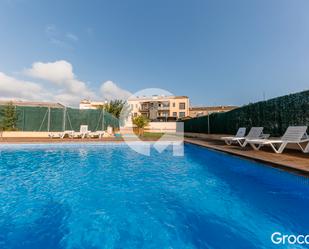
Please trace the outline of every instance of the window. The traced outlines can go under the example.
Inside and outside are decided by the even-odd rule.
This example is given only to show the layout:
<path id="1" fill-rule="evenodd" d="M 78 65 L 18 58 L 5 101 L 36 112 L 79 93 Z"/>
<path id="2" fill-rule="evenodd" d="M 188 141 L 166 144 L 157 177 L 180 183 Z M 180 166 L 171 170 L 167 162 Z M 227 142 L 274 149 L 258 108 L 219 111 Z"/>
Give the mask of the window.
<path id="1" fill-rule="evenodd" d="M 172 106 L 175 107 L 175 102 L 173 102 Z"/>
<path id="2" fill-rule="evenodd" d="M 185 104 L 186 103 L 182 102 L 180 103 L 179 104 L 179 109 L 184 110 L 185 108 Z"/>
<path id="3" fill-rule="evenodd" d="M 173 117 L 177 117 L 177 112 L 173 112 Z"/>
<path id="4" fill-rule="evenodd" d="M 179 118 L 185 117 L 185 112 L 179 112 Z"/>

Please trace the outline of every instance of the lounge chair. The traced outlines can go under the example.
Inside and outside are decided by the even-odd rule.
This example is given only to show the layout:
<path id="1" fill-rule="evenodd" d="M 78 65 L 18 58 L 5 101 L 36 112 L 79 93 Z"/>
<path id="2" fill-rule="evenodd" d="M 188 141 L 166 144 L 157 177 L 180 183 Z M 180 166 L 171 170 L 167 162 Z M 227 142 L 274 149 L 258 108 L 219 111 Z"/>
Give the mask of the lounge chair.
<path id="1" fill-rule="evenodd" d="M 281 139 L 274 140 L 276 139 L 251 139 L 247 141 L 252 147 L 253 149 L 258 150 L 263 146 L 266 145 L 270 145 L 273 150 L 277 153 L 282 153 L 285 148 L 288 144 L 297 144 L 305 154 L 309 152 L 309 137 L 307 133 L 306 134 L 307 128 L 307 126 L 289 126 L 284 134 L 281 138 Z M 301 146 L 302 143 L 307 143 L 306 147 Z"/>
<path id="2" fill-rule="evenodd" d="M 239 128 L 235 136 L 231 137 L 221 137 L 222 141 L 223 139 L 227 145 L 231 145 L 232 143 L 237 141 L 239 138 L 243 138 L 245 137 L 246 129 L 247 128 L 242 127 L 240 128 Z"/>
<path id="3" fill-rule="evenodd" d="M 73 138 L 82 138 L 82 139 L 88 136 L 88 135 L 92 132 L 88 130 L 88 125 L 81 125 L 80 127 L 80 131 L 78 132 L 74 132 L 72 135 Z"/>
<path id="4" fill-rule="evenodd" d="M 53 138 L 61 138 L 61 134 L 60 133 L 56 133 L 50 132 L 49 134 L 48 132 L 48 137 L 52 139 Z"/>
<path id="5" fill-rule="evenodd" d="M 60 138 L 62 139 L 66 136 L 71 137 L 74 132 L 73 130 L 68 130 L 58 133 L 52 132 L 48 134 L 49 138 Z"/>
<path id="6" fill-rule="evenodd" d="M 109 126 L 107 128 L 107 134 L 111 135 L 109 136 L 114 136 L 113 127 Z"/>
<path id="7" fill-rule="evenodd" d="M 263 138 L 263 139 L 269 136 L 268 134 L 263 134 L 263 127 L 252 127 L 249 132 L 247 136 L 241 137 L 236 137 L 232 138 L 232 142 L 237 142 L 241 147 L 245 147 L 247 144 L 247 140 L 250 139 L 256 139 Z"/>
<path id="8" fill-rule="evenodd" d="M 98 137 L 100 139 L 105 135 L 108 133 L 105 131 L 94 131 L 96 132 L 91 132 L 87 135 L 92 138 Z"/>

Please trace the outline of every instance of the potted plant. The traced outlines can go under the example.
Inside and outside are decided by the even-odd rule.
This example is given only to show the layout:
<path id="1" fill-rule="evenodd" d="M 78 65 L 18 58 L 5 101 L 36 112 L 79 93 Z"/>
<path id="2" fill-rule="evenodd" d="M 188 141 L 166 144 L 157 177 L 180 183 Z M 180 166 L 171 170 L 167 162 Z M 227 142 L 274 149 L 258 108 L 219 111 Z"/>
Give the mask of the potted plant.
<path id="1" fill-rule="evenodd" d="M 141 136 L 144 134 L 144 129 L 149 123 L 149 119 L 146 117 L 142 115 L 141 115 L 134 117 L 132 121 L 135 126 L 137 127 L 138 131 L 138 135 Z"/>

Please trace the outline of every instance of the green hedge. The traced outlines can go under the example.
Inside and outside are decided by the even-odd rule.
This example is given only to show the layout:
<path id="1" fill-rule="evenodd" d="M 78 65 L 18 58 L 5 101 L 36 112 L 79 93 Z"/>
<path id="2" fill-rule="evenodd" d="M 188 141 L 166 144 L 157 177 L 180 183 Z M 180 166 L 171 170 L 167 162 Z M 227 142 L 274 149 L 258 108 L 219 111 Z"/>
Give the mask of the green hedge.
<path id="1" fill-rule="evenodd" d="M 88 125 L 89 130 L 95 131 L 105 129 L 109 126 L 115 127 L 119 127 L 118 119 L 109 113 L 101 110 L 83 110 L 71 108 L 50 108 L 50 112 L 48 107 L 36 107 L 16 106 L 16 110 L 18 119 L 17 124 L 17 129 L 21 131 L 52 131 L 73 130 L 77 131 L 80 129 L 80 125 Z M 0 123 L 3 118 L 2 110 L 6 107 L 4 106 L 0 106 Z"/>
<path id="2" fill-rule="evenodd" d="M 209 116 L 210 129 L 210 133 L 215 134 L 234 134 L 239 127 L 244 127 L 249 128 L 253 126 L 264 126 L 264 132 L 279 136 L 283 134 L 289 125 L 309 125 L 309 91 L 305 91 L 298 93 L 284 96 L 247 105 L 225 113 L 214 113 Z M 184 128 L 185 132 L 208 133 L 208 116 L 204 116 L 187 120 L 184 121 Z"/>

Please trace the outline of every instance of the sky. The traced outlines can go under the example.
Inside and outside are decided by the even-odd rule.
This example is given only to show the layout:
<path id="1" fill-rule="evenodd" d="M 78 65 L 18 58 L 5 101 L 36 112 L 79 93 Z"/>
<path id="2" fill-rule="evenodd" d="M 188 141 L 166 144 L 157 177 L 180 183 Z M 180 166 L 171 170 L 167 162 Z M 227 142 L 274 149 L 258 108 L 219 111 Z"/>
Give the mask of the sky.
<path id="1" fill-rule="evenodd" d="M 75 107 L 84 98 L 95 100 L 122 98 L 146 88 L 162 88 L 176 95 L 188 95 L 193 106 L 224 105 L 242 105 L 291 93 L 309 89 L 309 0 L 121 0 L 0 0 L 0 99 L 41 100 L 56 101 Z"/>

